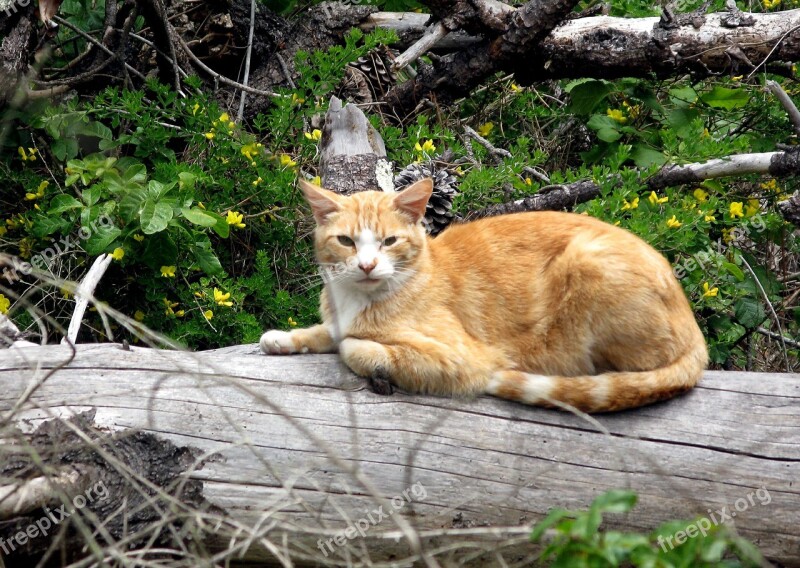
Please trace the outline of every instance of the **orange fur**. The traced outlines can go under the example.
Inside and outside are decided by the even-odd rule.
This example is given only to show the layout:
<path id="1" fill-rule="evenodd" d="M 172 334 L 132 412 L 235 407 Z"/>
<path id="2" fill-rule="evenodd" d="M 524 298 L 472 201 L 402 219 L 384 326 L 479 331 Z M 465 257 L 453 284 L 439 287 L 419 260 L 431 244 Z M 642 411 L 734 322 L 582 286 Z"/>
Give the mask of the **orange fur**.
<path id="1" fill-rule="evenodd" d="M 340 266 L 326 285 L 322 299 L 323 324 L 306 330 L 266 333 L 261 344 L 268 353 L 339 351 L 345 363 L 359 375 L 370 376 L 380 369 L 404 390 L 445 395 L 473 395 L 482 393 L 543 406 L 572 406 L 588 412 L 612 411 L 656 402 L 694 387 L 707 363 L 706 345 L 687 301 L 666 260 L 644 241 L 624 230 L 586 216 L 555 212 L 535 212 L 496 217 L 451 227 L 434 240 L 426 236 L 419 221 L 431 190 L 431 180 L 424 180 L 398 194 L 365 191 L 345 198 L 303 182 L 301 186 L 319 221 L 315 234 L 316 255 L 323 267 Z M 374 266 L 376 281 L 365 271 Z M 393 271 L 384 281 L 379 274 Z"/>

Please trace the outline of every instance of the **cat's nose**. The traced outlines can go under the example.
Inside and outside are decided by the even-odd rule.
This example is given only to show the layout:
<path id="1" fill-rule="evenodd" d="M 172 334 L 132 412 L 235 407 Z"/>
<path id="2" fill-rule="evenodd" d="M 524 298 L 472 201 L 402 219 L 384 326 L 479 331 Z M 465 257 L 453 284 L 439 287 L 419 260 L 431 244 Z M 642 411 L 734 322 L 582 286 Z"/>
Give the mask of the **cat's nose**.
<path id="1" fill-rule="evenodd" d="M 373 259 L 370 263 L 366 263 L 362 262 L 359 263 L 359 267 L 365 274 L 369 275 L 376 266 L 377 264 L 377 259 Z"/>

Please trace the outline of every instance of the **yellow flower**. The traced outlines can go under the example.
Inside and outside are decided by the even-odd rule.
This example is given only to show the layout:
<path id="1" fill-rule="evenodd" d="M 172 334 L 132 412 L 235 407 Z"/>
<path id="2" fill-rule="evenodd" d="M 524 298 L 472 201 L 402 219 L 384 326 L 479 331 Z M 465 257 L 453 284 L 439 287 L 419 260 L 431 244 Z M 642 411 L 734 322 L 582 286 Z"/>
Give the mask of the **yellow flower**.
<path id="1" fill-rule="evenodd" d="M 526 185 L 531 186 L 532 184 L 532 179 L 529 177 L 527 177 L 523 180 Z"/>
<path id="2" fill-rule="evenodd" d="M 118 247 L 111 253 L 111 257 L 115 260 L 119 261 L 120 260 L 124 257 L 125 253 L 124 249 L 122 247 Z"/>
<path id="3" fill-rule="evenodd" d="M 6 314 L 8 311 L 11 303 L 9 299 L 7 298 L 2 294 L 0 294 L 0 314 Z"/>
<path id="4" fill-rule="evenodd" d="M 693 194 L 695 198 L 699 202 L 704 203 L 707 201 L 709 194 L 706 192 L 701 188 L 696 188 L 693 193 Z"/>
<path id="5" fill-rule="evenodd" d="M 760 202 L 756 199 L 749 199 L 746 206 L 745 211 L 745 216 L 750 217 L 754 215 L 760 211 Z"/>
<path id="6" fill-rule="evenodd" d="M 7 232 L 6 226 L 0 225 L 0 237 L 4 236 Z"/>
<path id="7" fill-rule="evenodd" d="M 743 202 L 732 202 L 729 209 L 731 217 L 735 219 L 737 217 L 744 217 L 743 206 Z"/>
<path id="8" fill-rule="evenodd" d="M 195 297 L 199 298 L 201 299 L 206 297 L 206 296 L 205 292 L 201 291 L 196 291 L 198 292 L 194 292 Z"/>
<path id="9" fill-rule="evenodd" d="M 138 242 L 142 242 L 144 240 L 144 236 L 140 234 L 134 234 L 132 238 Z"/>
<path id="10" fill-rule="evenodd" d="M 775 192 L 779 191 L 779 189 L 777 185 L 777 181 L 774 179 L 772 179 L 767 182 L 760 184 L 760 187 L 765 190 L 770 191 L 775 191 Z"/>
<path id="11" fill-rule="evenodd" d="M 175 278 L 176 266 L 161 266 L 160 270 L 161 274 L 162 277 Z"/>
<path id="12" fill-rule="evenodd" d="M 203 312 L 204 317 L 208 320 L 210 320 L 212 319 L 214 315 L 212 310 L 205 310 L 207 311 Z"/>
<path id="13" fill-rule="evenodd" d="M 291 327 L 295 327 L 299 324 L 290 316 L 287 321 L 288 321 L 288 323 Z"/>
<path id="14" fill-rule="evenodd" d="M 24 147 L 18 147 L 18 152 L 20 156 L 23 161 L 35 161 L 36 157 L 37 149 L 29 147 L 26 152 Z"/>
<path id="15" fill-rule="evenodd" d="M 165 315 L 174 315 L 175 312 L 172 310 L 179 305 L 177 302 L 170 302 L 165 296 L 162 300 L 166 308 L 165 311 Z"/>
<path id="16" fill-rule="evenodd" d="M 49 181 L 45 180 L 39 184 L 36 193 L 26 193 L 26 200 L 35 200 L 44 197 L 44 193 L 45 189 L 49 186 Z"/>
<path id="17" fill-rule="evenodd" d="M 524 89 L 515 83 L 513 81 L 510 85 L 510 90 L 515 93 L 519 92 L 523 90 Z"/>
<path id="18" fill-rule="evenodd" d="M 248 161 L 253 162 L 254 157 L 258 156 L 260 152 L 261 144 L 255 143 L 251 143 L 242 146 L 241 153 L 245 156 Z"/>
<path id="19" fill-rule="evenodd" d="M 739 75 L 737 76 L 733 76 L 732 75 L 731 80 L 735 82 L 741 81 L 741 80 L 743 77 L 743 75 Z"/>
<path id="20" fill-rule="evenodd" d="M 311 183 L 312 183 L 318 186 L 321 186 L 321 177 L 319 176 L 314 176 L 316 177 L 312 178 Z"/>
<path id="21" fill-rule="evenodd" d="M 293 104 L 300 105 L 301 105 L 305 102 L 304 98 L 300 97 L 295 93 L 293 93 L 291 99 Z"/>
<path id="22" fill-rule="evenodd" d="M 221 114 L 218 120 L 218 121 L 223 123 L 228 122 L 229 122 L 230 119 L 228 114 L 227 112 L 223 112 L 225 113 Z"/>
<path id="23" fill-rule="evenodd" d="M 175 312 L 174 311 L 174 315 L 179 318 L 184 317 L 185 313 L 185 311 L 183 310 L 179 310 Z"/>
<path id="24" fill-rule="evenodd" d="M 481 136 L 485 137 L 489 135 L 493 129 L 495 125 L 491 122 L 487 122 L 480 126 L 477 130 L 477 131 Z"/>
<path id="25" fill-rule="evenodd" d="M 215 136 L 215 133 L 213 132 L 207 132 L 206 134 L 205 132 L 205 137 L 209 140 L 213 140 Z"/>
<path id="26" fill-rule="evenodd" d="M 192 108 L 192 114 L 195 115 L 200 108 L 200 107 L 199 103 L 195 103 L 193 107 Z"/>
<path id="27" fill-rule="evenodd" d="M 626 111 L 631 118 L 637 118 L 640 112 L 640 109 L 639 105 L 630 105 L 627 101 L 623 101 L 623 105 Z"/>
<path id="28" fill-rule="evenodd" d="M 704 220 L 707 222 L 715 222 L 716 220 L 715 216 L 713 215 L 705 215 Z"/>
<path id="29" fill-rule="evenodd" d="M 245 228 L 246 224 L 243 222 L 243 214 L 232 211 L 227 212 L 226 220 L 227 224 L 235 227 L 240 229 Z"/>
<path id="30" fill-rule="evenodd" d="M 422 153 L 431 153 L 435 151 L 436 147 L 431 140 L 426 140 L 421 145 L 419 141 L 415 145 L 415 151 Z"/>
<path id="31" fill-rule="evenodd" d="M 311 133 L 307 132 L 304 135 L 307 139 L 317 141 L 321 139 L 322 132 L 318 129 L 314 129 Z"/>
<path id="32" fill-rule="evenodd" d="M 723 240 L 725 243 L 729 243 L 733 240 L 732 229 L 723 229 L 722 232 Z"/>
<path id="33" fill-rule="evenodd" d="M 230 307 L 234 304 L 229 300 L 231 293 L 223 293 L 222 291 L 215 287 L 213 291 L 214 293 L 214 300 L 218 305 L 223 306 Z"/>
<path id="34" fill-rule="evenodd" d="M 134 320 L 138 322 L 142 322 L 145 317 L 145 313 L 140 310 L 137 310 L 134 314 Z"/>
<path id="35" fill-rule="evenodd" d="M 607 109 L 607 116 L 613 120 L 621 124 L 625 124 L 628 119 L 624 114 L 622 110 L 616 109 Z"/>
<path id="36" fill-rule="evenodd" d="M 669 198 L 667 196 L 660 198 L 659 198 L 655 192 L 656 191 L 652 191 L 648 198 L 649 202 L 653 205 L 662 204 L 668 202 Z"/>
<path id="37" fill-rule="evenodd" d="M 626 201 L 628 200 L 624 200 L 623 199 L 624 203 L 621 209 L 623 211 L 628 210 L 632 210 L 638 208 L 640 199 L 637 195 L 631 202 Z"/>
<path id="38" fill-rule="evenodd" d="M 710 288 L 710 287 L 708 282 L 703 282 L 703 292 L 702 296 L 705 298 L 716 297 L 718 294 L 718 287 Z"/>
<path id="39" fill-rule="evenodd" d="M 19 256 L 26 259 L 31 257 L 32 252 L 32 244 L 31 240 L 27 238 L 23 238 L 19 243 Z"/>
<path id="40" fill-rule="evenodd" d="M 669 228 L 677 228 L 681 227 L 682 223 L 678 221 L 675 215 L 673 215 L 666 223 Z"/>
<path id="41" fill-rule="evenodd" d="M 252 185 L 255 186 L 259 185 L 263 180 L 260 176 L 257 179 L 252 182 Z"/>
<path id="42" fill-rule="evenodd" d="M 281 166 L 290 168 L 295 166 L 297 165 L 288 154 L 281 154 L 280 157 L 280 162 Z"/>

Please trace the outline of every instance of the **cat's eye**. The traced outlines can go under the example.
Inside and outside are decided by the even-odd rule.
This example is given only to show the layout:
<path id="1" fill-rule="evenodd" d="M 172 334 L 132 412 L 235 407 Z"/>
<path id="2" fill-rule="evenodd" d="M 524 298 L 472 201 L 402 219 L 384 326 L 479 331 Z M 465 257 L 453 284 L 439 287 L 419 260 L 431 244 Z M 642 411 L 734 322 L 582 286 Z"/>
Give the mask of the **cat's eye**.
<path id="1" fill-rule="evenodd" d="M 393 236 L 384 239 L 382 244 L 384 245 L 382 246 L 390 246 L 396 243 L 397 242 L 397 238 Z"/>
<path id="2" fill-rule="evenodd" d="M 337 237 L 339 243 L 344 246 L 354 246 L 354 241 L 350 237 L 342 235 L 341 235 Z"/>

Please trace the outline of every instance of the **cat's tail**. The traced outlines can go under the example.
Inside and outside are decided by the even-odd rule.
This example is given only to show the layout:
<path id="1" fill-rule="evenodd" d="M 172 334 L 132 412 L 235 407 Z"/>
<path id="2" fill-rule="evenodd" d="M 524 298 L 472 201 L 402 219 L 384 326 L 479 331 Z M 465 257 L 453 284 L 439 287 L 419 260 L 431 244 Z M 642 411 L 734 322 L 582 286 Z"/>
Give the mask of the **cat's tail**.
<path id="1" fill-rule="evenodd" d="M 585 412 L 607 412 L 642 406 L 670 398 L 687 391 L 694 387 L 700 379 L 707 363 L 707 355 L 705 344 L 701 343 L 667 366 L 648 371 L 624 372 L 610 372 L 593 376 L 546 376 L 514 371 L 500 371 L 493 374 L 486 389 L 487 393 L 497 397 L 534 405 L 567 409 L 573 407 Z"/>

